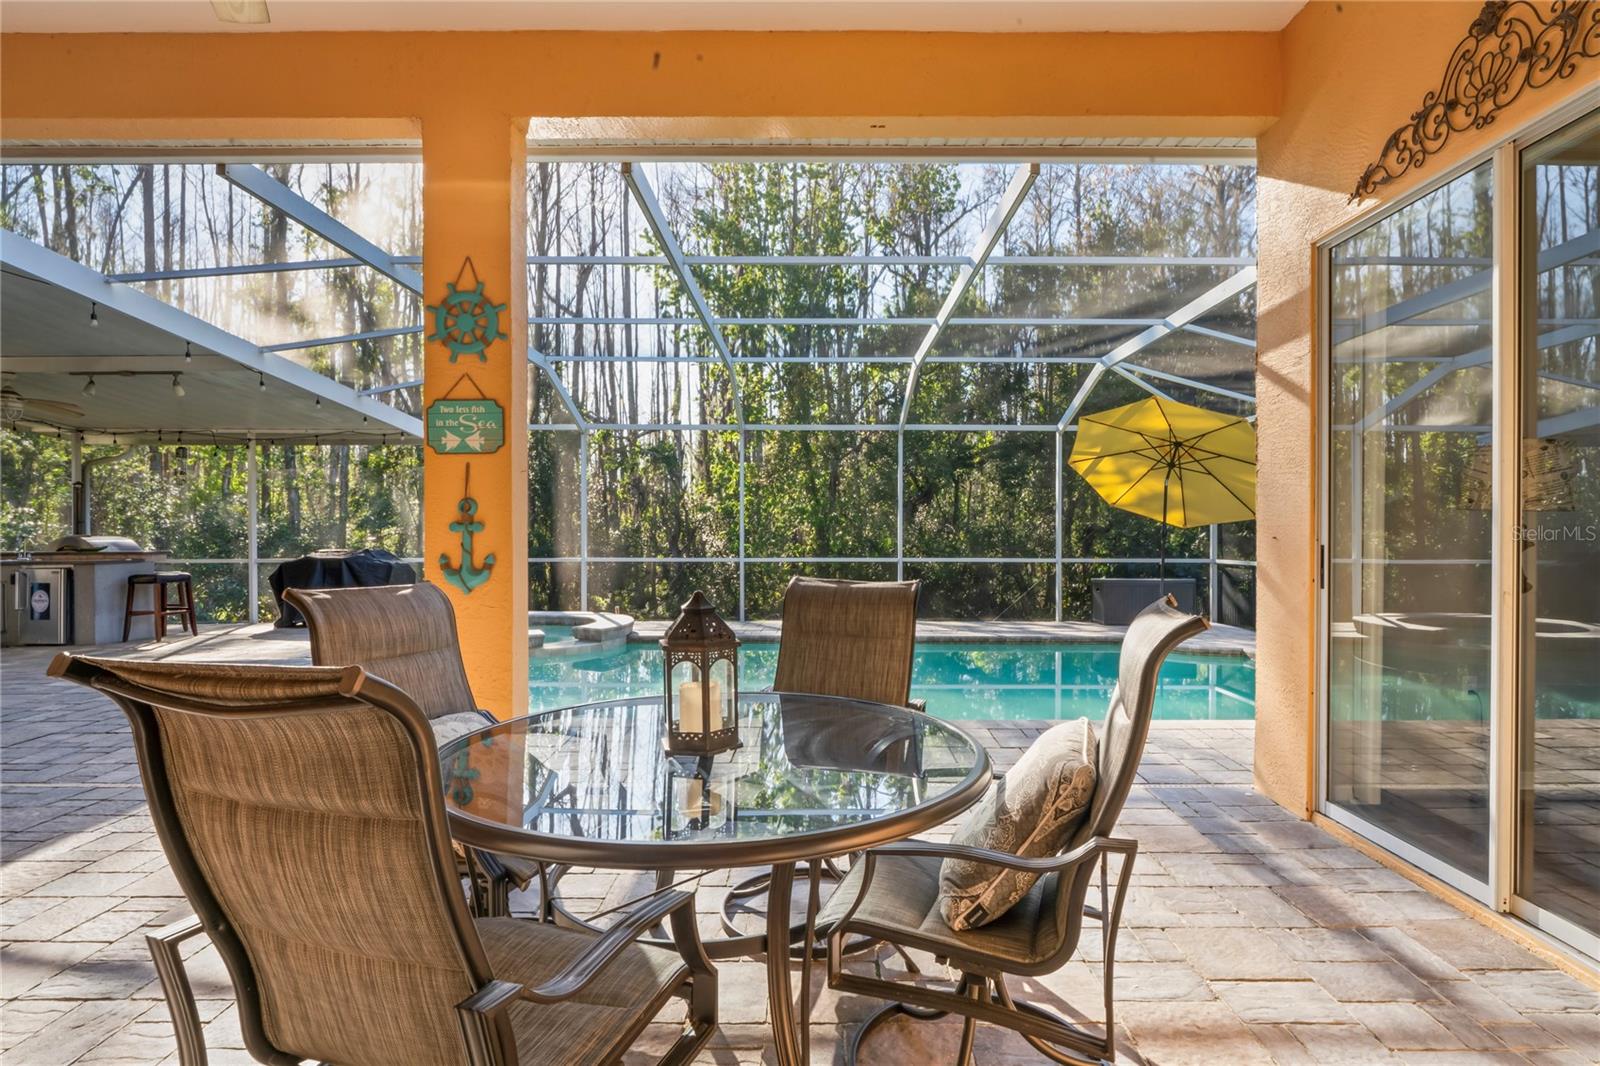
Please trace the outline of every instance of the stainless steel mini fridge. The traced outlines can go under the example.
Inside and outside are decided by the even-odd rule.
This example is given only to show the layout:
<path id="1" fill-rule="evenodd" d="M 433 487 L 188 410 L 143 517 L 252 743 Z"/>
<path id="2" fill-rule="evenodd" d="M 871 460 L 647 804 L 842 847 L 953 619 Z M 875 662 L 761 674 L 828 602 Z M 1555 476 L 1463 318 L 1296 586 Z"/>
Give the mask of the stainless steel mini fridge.
<path id="1" fill-rule="evenodd" d="M 9 645 L 57 645 L 69 643 L 72 632 L 71 567 L 22 565 L 7 568 L 3 610 L 5 643 Z"/>

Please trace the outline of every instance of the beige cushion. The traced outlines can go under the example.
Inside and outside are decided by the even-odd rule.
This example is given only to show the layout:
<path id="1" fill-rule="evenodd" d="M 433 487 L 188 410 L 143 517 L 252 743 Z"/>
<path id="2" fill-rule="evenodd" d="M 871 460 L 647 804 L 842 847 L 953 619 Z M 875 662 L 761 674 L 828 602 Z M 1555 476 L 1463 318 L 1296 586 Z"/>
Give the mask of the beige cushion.
<path id="1" fill-rule="evenodd" d="M 1033 858 L 1059 854 L 1086 815 L 1095 789 L 1097 753 L 1096 733 L 1086 717 L 1056 725 L 1039 737 L 988 794 L 964 817 L 951 842 Z M 939 880 L 940 913 L 954 931 L 970 930 L 997 920 L 1026 895 L 1039 876 L 1035 873 L 1001 868 L 985 863 L 947 858 L 942 861 Z"/>

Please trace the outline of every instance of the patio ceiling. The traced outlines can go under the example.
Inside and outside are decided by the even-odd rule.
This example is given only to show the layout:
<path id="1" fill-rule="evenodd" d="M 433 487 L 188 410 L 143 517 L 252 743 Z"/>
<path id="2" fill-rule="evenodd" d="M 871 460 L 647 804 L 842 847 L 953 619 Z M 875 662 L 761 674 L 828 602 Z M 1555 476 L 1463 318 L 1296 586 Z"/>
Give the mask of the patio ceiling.
<path id="1" fill-rule="evenodd" d="M 111 282 L 95 271 L 0 229 L 0 259 L 5 273 L 0 307 L 0 357 L 9 416 L 20 411 L 16 425 L 38 431 L 80 431 L 91 441 L 233 443 L 250 440 L 316 443 L 417 443 L 421 427 L 417 419 L 281 356 L 272 353 L 129 286 Z"/>
<path id="2" fill-rule="evenodd" d="M 1304 5 L 1304 0 L 991 0 L 979 4 L 932 0 L 742 0 L 736 4 L 725 0 L 518 0 L 465 0 L 387 4 L 341 0 L 273 0 L 267 3 L 207 4 L 169 0 L 84 0 L 66 5 L 54 0 L 8 0 L 7 29 L 13 32 L 169 32 L 173 33 L 398 30 L 490 31 L 495 30 L 901 30 L 979 32 L 1200 32 L 1281 30 Z"/>

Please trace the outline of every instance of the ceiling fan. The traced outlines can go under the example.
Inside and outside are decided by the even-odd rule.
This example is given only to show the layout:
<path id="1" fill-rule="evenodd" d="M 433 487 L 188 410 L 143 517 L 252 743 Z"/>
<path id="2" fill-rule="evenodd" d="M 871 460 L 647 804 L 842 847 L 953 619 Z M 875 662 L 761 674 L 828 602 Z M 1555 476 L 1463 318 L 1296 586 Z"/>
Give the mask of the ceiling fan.
<path id="1" fill-rule="evenodd" d="M 65 418 L 77 418 L 83 415 L 83 409 L 72 403 L 24 397 L 8 384 L 0 388 L 0 422 L 8 428 L 23 420 L 51 422 Z"/>

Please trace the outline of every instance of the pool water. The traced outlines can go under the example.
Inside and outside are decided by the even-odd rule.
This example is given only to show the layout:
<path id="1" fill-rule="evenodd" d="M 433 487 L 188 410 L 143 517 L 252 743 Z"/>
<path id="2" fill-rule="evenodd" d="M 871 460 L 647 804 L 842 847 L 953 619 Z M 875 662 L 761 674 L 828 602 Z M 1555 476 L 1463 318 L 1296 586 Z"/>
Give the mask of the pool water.
<path id="1" fill-rule="evenodd" d="M 570 625 L 540 624 L 535 627 L 544 632 L 544 642 L 543 646 L 547 647 L 558 644 L 566 644 L 574 641 L 573 632 L 574 627 Z"/>
<path id="2" fill-rule="evenodd" d="M 1113 644 L 938 644 L 918 644 L 913 663 L 913 696 L 926 700 L 929 712 L 948 719 L 1040 719 L 1103 718 L 1117 674 L 1119 647 Z M 536 711 L 607 699 L 659 694 L 662 685 L 659 649 L 654 644 L 628 644 L 616 649 L 533 659 L 530 665 L 530 708 Z M 1161 673 L 1154 717 L 1169 720 L 1246 720 L 1254 718 L 1254 663 L 1243 656 L 1171 654 Z M 775 674 L 777 644 L 746 643 L 740 652 L 740 688 L 752 691 L 770 686 Z"/>

